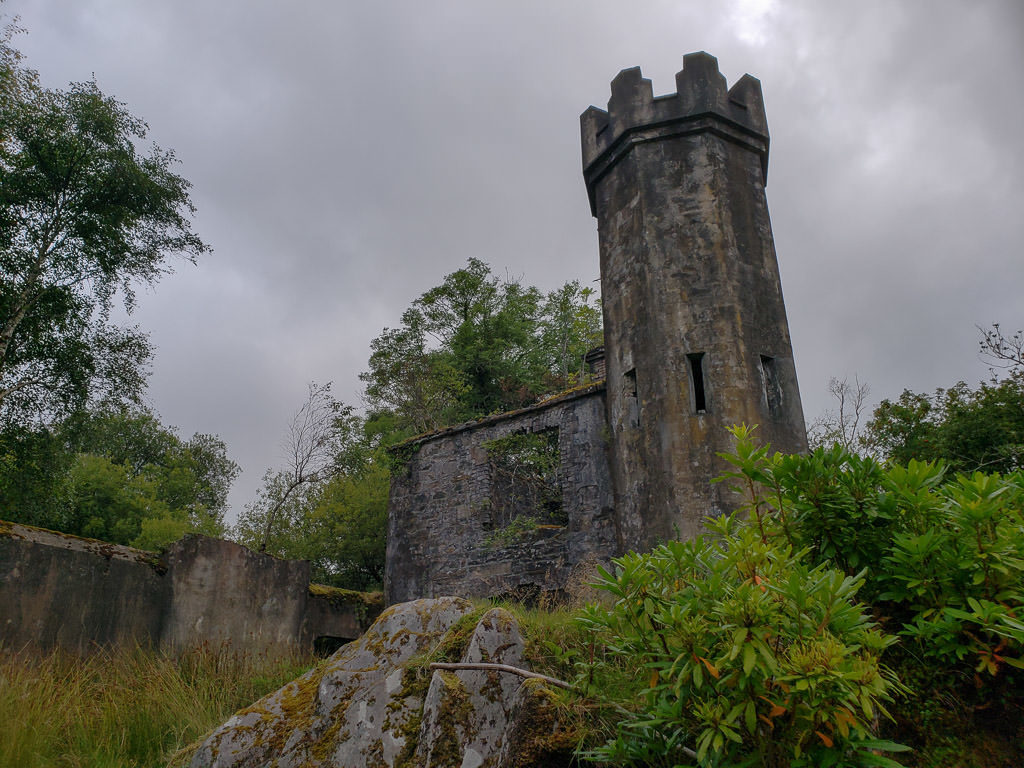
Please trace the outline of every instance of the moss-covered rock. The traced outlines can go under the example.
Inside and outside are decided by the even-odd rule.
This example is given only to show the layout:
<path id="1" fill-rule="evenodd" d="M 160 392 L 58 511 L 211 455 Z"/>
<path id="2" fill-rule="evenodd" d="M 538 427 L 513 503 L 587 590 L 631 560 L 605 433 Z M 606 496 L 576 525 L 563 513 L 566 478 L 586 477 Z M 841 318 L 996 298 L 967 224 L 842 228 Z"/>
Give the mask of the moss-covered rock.
<path id="1" fill-rule="evenodd" d="M 232 717 L 205 740 L 193 758 L 192 768 L 262 767 L 287 768 L 336 766 L 340 768 L 392 766 L 405 741 L 401 729 L 407 718 L 419 714 L 423 700 L 404 691 L 402 666 L 411 658 L 436 644 L 453 624 L 472 608 L 469 602 L 455 597 L 413 601 L 388 608 L 362 637 L 339 650 L 322 665 Z"/>
<path id="2" fill-rule="evenodd" d="M 440 598 L 395 605 L 385 611 L 364 636 L 341 649 L 323 664 L 232 717 L 204 741 L 191 762 L 192 768 L 497 768 L 530 765 L 524 758 L 546 766 L 570 765 L 572 736 L 562 732 L 548 692 L 514 674 L 489 670 L 428 671 L 429 659 L 524 666 L 525 644 L 515 617 L 501 607 L 486 611 L 478 620 L 470 602 L 457 598 Z"/>
<path id="3" fill-rule="evenodd" d="M 454 766 L 472 768 L 495 766 L 509 722 L 508 713 L 523 678 L 497 671 L 460 670 L 453 672 L 435 671 L 424 704 L 415 766 Z M 496 608 L 487 612 L 478 622 L 461 661 L 465 663 L 496 663 L 522 667 L 524 644 L 516 619 L 505 609 Z"/>

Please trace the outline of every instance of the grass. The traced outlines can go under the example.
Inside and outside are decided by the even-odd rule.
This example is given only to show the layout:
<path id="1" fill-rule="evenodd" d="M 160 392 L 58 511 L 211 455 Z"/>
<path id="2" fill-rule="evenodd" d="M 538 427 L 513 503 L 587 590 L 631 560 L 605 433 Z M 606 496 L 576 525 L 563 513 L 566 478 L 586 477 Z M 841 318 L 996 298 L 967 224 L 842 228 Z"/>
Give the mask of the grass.
<path id="1" fill-rule="evenodd" d="M 891 650 L 888 660 L 899 677 L 910 689 L 908 694 L 897 701 L 892 708 L 894 721 L 880 723 L 884 735 L 912 747 L 915 751 L 902 762 L 915 768 L 1014 768 L 1024 764 L 1024 701 L 1020 697 L 1022 674 L 1009 668 L 1001 669 L 999 677 L 987 679 L 967 673 L 962 669 L 938 669 L 935 664 L 927 665 L 899 644 Z M 995 688 L 998 693 L 982 693 L 986 686 Z"/>
<path id="2" fill-rule="evenodd" d="M 94 652 L 84 658 L 57 651 L 42 657 L 0 651 L 0 768 L 66 767 L 71 768 L 138 768 L 179 764 L 186 749 L 242 707 L 279 688 L 316 663 L 313 657 L 266 657 L 239 653 L 227 646 L 212 648 L 203 646 L 176 658 L 144 649 Z"/>

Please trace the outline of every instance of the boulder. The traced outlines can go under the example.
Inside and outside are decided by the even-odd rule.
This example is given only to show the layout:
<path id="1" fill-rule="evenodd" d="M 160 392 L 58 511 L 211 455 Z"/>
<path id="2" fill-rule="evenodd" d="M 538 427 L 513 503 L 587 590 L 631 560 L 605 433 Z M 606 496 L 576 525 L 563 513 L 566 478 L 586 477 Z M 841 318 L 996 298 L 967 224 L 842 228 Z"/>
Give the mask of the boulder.
<path id="1" fill-rule="evenodd" d="M 443 644 L 464 649 L 462 663 L 493 663 L 525 668 L 525 645 L 516 620 L 506 609 L 493 608 L 480 617 L 467 641 L 463 628 L 458 635 L 450 633 L 457 621 L 473 609 L 467 600 L 448 597 L 415 601 L 389 607 L 362 637 L 339 650 L 325 663 L 230 718 L 206 739 L 192 759 L 191 768 L 511 768 L 528 765 L 569 766 L 574 735 L 560 727 L 551 692 L 536 680 L 526 681 L 518 675 L 492 670 L 433 671 L 407 664 L 415 656 Z"/>
<path id="2" fill-rule="evenodd" d="M 461 768 L 489 768 L 496 765 L 509 721 L 509 711 L 523 679 L 515 675 L 494 671 L 472 670 L 438 671 L 433 674 L 423 708 L 415 765 L 430 768 L 457 766 Z M 524 642 L 515 618 L 505 609 L 496 608 L 487 612 L 479 621 L 461 661 L 465 663 L 497 663 L 523 667 Z"/>
<path id="3" fill-rule="evenodd" d="M 436 644 L 453 623 L 472 609 L 470 602 L 457 598 L 439 598 L 399 604 L 386 610 L 362 637 L 338 650 L 326 663 L 234 715 L 205 740 L 191 761 L 192 768 L 322 767 L 361 768 L 368 766 L 392 766 L 404 745 L 403 727 L 407 717 L 418 714 L 423 702 L 404 690 L 402 665 L 415 655 Z"/>

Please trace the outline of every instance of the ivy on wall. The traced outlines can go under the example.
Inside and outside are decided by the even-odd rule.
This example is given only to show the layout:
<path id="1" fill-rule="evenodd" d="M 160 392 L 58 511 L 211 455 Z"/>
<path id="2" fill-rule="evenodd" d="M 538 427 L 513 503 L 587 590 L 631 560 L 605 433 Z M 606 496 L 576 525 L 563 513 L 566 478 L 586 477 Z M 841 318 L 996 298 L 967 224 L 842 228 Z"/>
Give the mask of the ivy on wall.
<path id="1" fill-rule="evenodd" d="M 505 528 L 518 519 L 533 525 L 567 525 L 567 517 L 562 504 L 562 489 L 559 477 L 560 455 L 558 445 L 558 430 L 556 428 L 535 432 L 515 432 L 485 443 L 491 480 L 490 518 L 487 527 L 493 530 Z"/>

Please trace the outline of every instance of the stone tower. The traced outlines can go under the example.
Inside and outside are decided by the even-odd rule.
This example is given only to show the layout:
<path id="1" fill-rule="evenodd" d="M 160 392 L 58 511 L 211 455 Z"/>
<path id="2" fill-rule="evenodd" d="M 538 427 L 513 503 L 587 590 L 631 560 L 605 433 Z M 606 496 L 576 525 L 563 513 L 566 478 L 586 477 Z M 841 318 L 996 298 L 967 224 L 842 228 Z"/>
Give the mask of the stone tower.
<path id="1" fill-rule="evenodd" d="M 684 56 L 684 69 L 676 75 L 677 93 L 656 97 L 638 68 L 623 70 L 612 82 L 607 111 L 592 107 L 581 115 L 583 168 L 592 211 L 598 222 L 607 368 L 607 409 L 619 544 L 622 549 L 645 549 L 667 538 L 691 538 L 701 530 L 703 517 L 736 506 L 724 485 L 709 482 L 727 468 L 715 453 L 733 448 L 727 426 L 743 423 L 760 425 L 757 434 L 777 451 L 805 451 L 806 434 L 765 194 L 769 138 L 759 80 L 746 74 L 729 90 L 714 57 L 702 52 Z"/>

